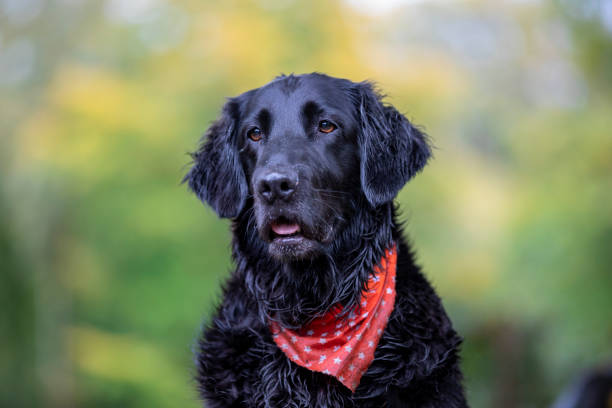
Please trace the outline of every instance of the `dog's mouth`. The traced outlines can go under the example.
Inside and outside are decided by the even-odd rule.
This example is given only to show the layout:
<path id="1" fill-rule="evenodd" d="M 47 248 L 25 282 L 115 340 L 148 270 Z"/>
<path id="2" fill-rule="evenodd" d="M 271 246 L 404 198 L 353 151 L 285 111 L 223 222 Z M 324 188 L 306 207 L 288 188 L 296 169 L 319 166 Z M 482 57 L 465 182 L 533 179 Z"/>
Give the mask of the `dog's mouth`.
<path id="1" fill-rule="evenodd" d="M 269 225 L 269 238 L 271 242 L 281 243 L 289 243 L 296 240 L 305 238 L 304 237 L 301 226 L 295 221 L 283 217 L 273 220 Z"/>
<path id="2" fill-rule="evenodd" d="M 271 239 L 280 239 L 289 238 L 293 237 L 300 236 L 301 229 L 299 225 L 294 222 L 276 221 L 271 223 L 270 227 L 271 231 Z"/>
<path id="3" fill-rule="evenodd" d="M 303 259 L 315 256 L 321 249 L 322 242 L 314 229 L 305 222 L 303 222 L 296 216 L 285 212 L 283 215 L 269 216 L 259 229 L 260 237 L 268 243 L 268 250 L 271 255 L 282 261 Z"/>
<path id="4" fill-rule="evenodd" d="M 263 236 L 269 244 L 269 250 L 272 255 L 282 260 L 302 259 L 310 256 L 319 245 L 309 232 L 309 229 L 294 218 L 289 218 L 283 216 L 271 219 L 263 231 Z"/>

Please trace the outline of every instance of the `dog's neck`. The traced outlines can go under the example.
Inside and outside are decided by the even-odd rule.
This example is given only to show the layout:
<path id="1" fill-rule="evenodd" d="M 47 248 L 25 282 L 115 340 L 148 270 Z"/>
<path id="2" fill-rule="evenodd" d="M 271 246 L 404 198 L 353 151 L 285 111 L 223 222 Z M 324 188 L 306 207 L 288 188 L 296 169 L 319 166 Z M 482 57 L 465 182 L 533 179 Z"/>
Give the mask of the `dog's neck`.
<path id="1" fill-rule="evenodd" d="M 233 257 L 237 264 L 237 271 L 245 282 L 247 288 L 257 302 L 261 321 L 266 324 L 273 319 L 288 328 L 299 328 L 313 319 L 326 313 L 332 306 L 341 304 L 347 312 L 357 305 L 362 292 L 375 264 L 379 262 L 386 248 L 390 247 L 399 234 L 395 221 L 395 210 L 393 204 L 389 202 L 375 208 L 364 206 L 357 212 L 349 217 L 351 221 L 340 230 L 337 237 L 318 258 L 282 263 L 269 255 L 266 243 L 257 236 L 254 220 L 250 219 L 252 211 L 246 211 L 234 221 Z"/>

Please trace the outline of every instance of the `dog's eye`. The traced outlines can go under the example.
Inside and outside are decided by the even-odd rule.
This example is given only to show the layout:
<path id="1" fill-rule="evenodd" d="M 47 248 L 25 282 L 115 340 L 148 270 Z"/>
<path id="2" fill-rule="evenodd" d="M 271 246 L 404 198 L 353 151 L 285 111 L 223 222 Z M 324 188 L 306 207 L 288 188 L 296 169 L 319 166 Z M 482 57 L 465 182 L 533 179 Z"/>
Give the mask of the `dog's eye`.
<path id="1" fill-rule="evenodd" d="M 325 120 L 324 120 L 319 123 L 319 131 L 325 133 L 329 133 L 333 131 L 337 128 L 334 124 L 329 121 Z"/>
<path id="2" fill-rule="evenodd" d="M 247 132 L 247 136 L 253 141 L 257 142 L 257 141 L 261 140 L 262 136 L 261 130 L 259 128 L 255 127 L 254 127 Z"/>

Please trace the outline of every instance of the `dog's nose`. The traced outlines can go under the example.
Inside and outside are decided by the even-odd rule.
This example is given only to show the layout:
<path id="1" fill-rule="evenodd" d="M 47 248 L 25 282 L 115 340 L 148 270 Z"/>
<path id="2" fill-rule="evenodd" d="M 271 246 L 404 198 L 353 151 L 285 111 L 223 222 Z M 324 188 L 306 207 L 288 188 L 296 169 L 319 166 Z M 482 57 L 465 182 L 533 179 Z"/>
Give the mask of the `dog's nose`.
<path id="1" fill-rule="evenodd" d="M 292 172 L 285 172 L 281 173 L 277 172 L 271 172 L 264 175 L 258 180 L 256 188 L 258 194 L 266 200 L 271 205 L 276 199 L 288 200 L 293 194 L 297 185 L 298 179 L 296 174 Z"/>

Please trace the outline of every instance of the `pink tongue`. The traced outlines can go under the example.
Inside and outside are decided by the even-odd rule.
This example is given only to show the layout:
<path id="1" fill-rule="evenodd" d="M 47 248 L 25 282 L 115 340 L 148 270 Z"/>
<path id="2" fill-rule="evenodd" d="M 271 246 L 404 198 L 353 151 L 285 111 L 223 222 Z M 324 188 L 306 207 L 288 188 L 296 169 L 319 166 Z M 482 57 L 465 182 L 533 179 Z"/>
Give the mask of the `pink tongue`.
<path id="1" fill-rule="evenodd" d="M 295 224 L 283 224 L 273 223 L 271 226 L 272 230 L 278 235 L 290 235 L 295 233 L 299 231 L 299 225 L 294 223 Z"/>

